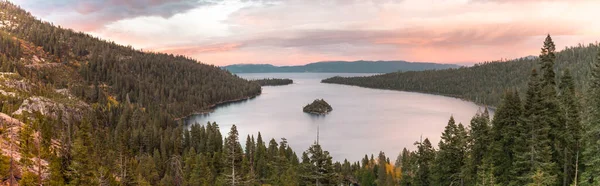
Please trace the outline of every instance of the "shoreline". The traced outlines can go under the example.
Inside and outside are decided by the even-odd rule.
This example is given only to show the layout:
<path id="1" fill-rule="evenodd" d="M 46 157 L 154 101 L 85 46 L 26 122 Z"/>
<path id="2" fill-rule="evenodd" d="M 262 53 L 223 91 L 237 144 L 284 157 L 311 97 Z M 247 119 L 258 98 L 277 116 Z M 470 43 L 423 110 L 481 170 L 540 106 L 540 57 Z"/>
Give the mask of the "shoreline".
<path id="1" fill-rule="evenodd" d="M 175 118 L 174 117 L 175 121 L 180 121 L 183 119 L 188 118 L 191 116 L 203 114 L 207 114 L 213 111 L 214 111 L 215 108 L 222 105 L 227 104 L 244 101 L 255 98 L 261 95 L 262 94 L 262 90 L 261 93 L 255 94 L 256 95 L 246 96 L 241 98 L 223 101 L 212 104 L 207 107 L 200 110 L 201 111 L 196 111 L 182 117 Z"/>
<path id="2" fill-rule="evenodd" d="M 386 88 L 376 88 L 372 87 L 364 86 L 349 84 L 339 83 L 327 82 L 323 82 L 323 80 L 322 79 L 320 83 L 329 84 L 352 86 L 364 88 L 380 90 L 385 90 L 396 91 L 414 93 L 428 94 L 432 95 L 439 96 L 447 97 L 457 99 L 468 102 L 470 102 L 478 106 L 488 108 L 488 110 L 493 110 L 494 112 L 497 108 L 496 106 L 479 103 L 465 98 L 462 98 L 458 96 L 449 95 L 434 93 L 426 92 L 414 91 L 402 90 Z"/>
<path id="3" fill-rule="evenodd" d="M 308 112 L 304 111 L 304 113 L 315 115 L 326 115 L 330 113 L 331 111 L 323 113 L 315 112 Z"/>

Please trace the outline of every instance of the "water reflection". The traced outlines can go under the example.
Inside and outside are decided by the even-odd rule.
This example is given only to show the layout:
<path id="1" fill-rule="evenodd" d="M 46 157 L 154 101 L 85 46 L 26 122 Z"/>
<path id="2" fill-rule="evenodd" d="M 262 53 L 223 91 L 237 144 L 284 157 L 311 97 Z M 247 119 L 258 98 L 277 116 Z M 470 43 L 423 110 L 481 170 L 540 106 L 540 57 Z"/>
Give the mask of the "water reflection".
<path id="1" fill-rule="evenodd" d="M 330 151 L 335 160 L 342 160 L 346 158 L 352 161 L 356 161 L 363 157 L 365 153 L 376 154 L 380 151 L 384 151 L 390 157 L 396 157 L 403 147 L 414 149 L 413 143 L 418 140 L 421 135 L 430 139 L 434 145 L 438 142 L 441 134 L 450 116 L 454 116 L 457 121 L 467 125 L 480 107 L 470 102 L 447 97 L 416 93 L 372 89 L 341 85 L 327 84 L 321 84 L 319 80 L 337 75 L 345 76 L 364 75 L 370 74 L 290 73 L 269 73 L 265 74 L 241 74 L 240 76 L 247 79 L 270 78 L 289 78 L 294 80 L 294 84 L 282 86 L 275 86 L 263 87 L 263 94 L 251 100 L 231 103 L 220 106 L 212 112 L 187 118 L 188 123 L 196 122 L 202 124 L 213 121 L 218 123 L 223 134 L 227 134 L 232 124 L 236 124 L 244 145 L 245 135 L 256 135 L 259 130 L 264 140 L 286 138 L 290 146 L 298 153 L 307 149 L 316 139 L 317 127 L 320 131 L 320 143 L 325 149 Z M 326 115 L 314 115 L 302 112 L 302 107 L 318 98 L 323 98 L 333 107 L 333 111 Z"/>

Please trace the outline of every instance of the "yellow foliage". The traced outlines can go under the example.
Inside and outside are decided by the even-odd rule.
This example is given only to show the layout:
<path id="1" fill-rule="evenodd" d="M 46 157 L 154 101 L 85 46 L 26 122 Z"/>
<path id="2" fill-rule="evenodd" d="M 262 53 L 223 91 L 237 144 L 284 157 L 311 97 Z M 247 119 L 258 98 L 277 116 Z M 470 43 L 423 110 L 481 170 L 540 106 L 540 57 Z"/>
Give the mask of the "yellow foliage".
<path id="1" fill-rule="evenodd" d="M 109 108 L 114 107 L 112 106 L 116 106 L 120 103 L 112 96 L 108 96 L 107 98 L 107 102 L 109 103 L 107 103 Z"/>
<path id="2" fill-rule="evenodd" d="M 400 168 L 396 168 L 395 166 L 388 163 L 386 163 L 386 174 L 390 174 L 395 179 L 400 179 L 401 177 L 401 170 Z"/>

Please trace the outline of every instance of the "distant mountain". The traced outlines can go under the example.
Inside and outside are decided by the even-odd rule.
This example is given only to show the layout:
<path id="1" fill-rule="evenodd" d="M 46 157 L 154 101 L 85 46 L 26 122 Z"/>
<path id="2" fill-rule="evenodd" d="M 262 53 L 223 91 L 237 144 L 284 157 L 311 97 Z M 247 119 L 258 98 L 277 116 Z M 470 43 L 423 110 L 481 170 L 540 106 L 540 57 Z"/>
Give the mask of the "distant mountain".
<path id="1" fill-rule="evenodd" d="M 440 69 L 458 68 L 462 66 L 451 64 L 442 64 L 418 62 L 394 61 L 355 61 L 351 62 L 345 61 L 328 61 L 324 62 L 317 62 L 304 65 L 292 66 L 276 66 L 268 64 L 240 64 L 225 66 L 223 68 L 233 73 L 271 73 L 294 72 L 344 73 L 386 73 L 402 71 L 418 71 Z"/>

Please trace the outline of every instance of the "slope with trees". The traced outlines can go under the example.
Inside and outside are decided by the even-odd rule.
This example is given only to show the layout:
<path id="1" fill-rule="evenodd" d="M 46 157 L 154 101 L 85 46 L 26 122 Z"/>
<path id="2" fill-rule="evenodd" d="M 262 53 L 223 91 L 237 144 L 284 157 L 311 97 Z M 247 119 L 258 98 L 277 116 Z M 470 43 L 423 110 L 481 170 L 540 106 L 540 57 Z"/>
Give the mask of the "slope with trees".
<path id="1" fill-rule="evenodd" d="M 531 69 L 537 66 L 541 58 L 537 57 L 527 57 L 505 61 L 495 61 L 479 63 L 471 67 L 464 67 L 453 69 L 400 72 L 383 74 L 364 77 L 334 77 L 322 80 L 323 83 L 330 83 L 350 85 L 372 88 L 419 92 L 449 96 L 469 100 L 481 104 L 499 106 L 504 90 L 511 88 L 517 89 L 520 93 L 524 93 L 527 86 L 528 75 Z M 562 69 L 570 69 L 573 80 L 577 89 L 585 88 L 585 82 L 589 80 L 590 66 L 594 59 L 599 46 L 595 44 L 581 45 L 571 47 L 567 47 L 561 51 L 555 53 L 556 63 L 553 70 Z"/>
<path id="2" fill-rule="evenodd" d="M 4 26 L 0 30 L 3 46 L 8 46 L 11 50 L 4 55 L 8 62 L 3 64 L 8 71 L 15 69 L 23 76 L 50 84 L 59 89 L 67 88 L 75 95 L 84 98 L 89 102 L 101 102 L 111 96 L 120 102 L 126 102 L 138 104 L 144 107 L 162 109 L 176 117 L 181 117 L 209 107 L 217 103 L 253 96 L 260 94 L 261 90 L 259 85 L 237 77 L 215 66 L 203 64 L 184 56 L 138 51 L 129 46 L 123 46 L 96 38 L 84 33 L 62 28 L 36 19 L 29 13 L 7 2 L 1 2 L 0 9 L 3 13 L 2 22 L 11 22 L 11 26 Z M 19 51 L 15 45 L 15 41 L 33 43 L 33 48 L 40 47 L 43 52 L 37 52 L 33 54 L 27 54 L 28 50 Z M 18 56 L 21 52 L 23 56 Z"/>
<path id="3" fill-rule="evenodd" d="M 247 136 L 243 149 L 236 126 L 231 127 L 225 137 L 216 123 L 181 125 L 172 116 L 186 113 L 187 107 L 173 107 L 162 103 L 179 104 L 178 93 L 169 93 L 167 97 L 156 96 L 157 101 L 147 101 L 144 85 L 154 85 L 157 93 L 170 86 L 160 84 L 161 78 L 147 79 L 162 74 L 150 69 L 163 66 L 179 69 L 178 65 L 211 68 L 166 55 L 141 53 L 107 58 L 110 54 L 97 54 L 100 50 L 73 47 L 68 41 L 87 36 L 59 37 L 47 37 L 48 41 L 34 41 L 38 35 L 3 30 L 7 37 L 2 37 L 0 54 L 5 57 L 0 66 L 8 66 L 0 76 L 2 112 L 2 119 L 18 120 L 19 125 L 0 125 L 0 140 L 18 145 L 19 161 L 11 155 L 0 155 L 0 177 L 5 184 L 16 180 L 22 185 L 313 185 L 415 185 L 419 186 L 432 185 L 598 185 L 600 169 L 599 157 L 600 89 L 600 50 L 596 52 L 590 71 L 589 88 L 579 89 L 577 70 L 567 71 L 560 66 L 560 55 L 555 55 L 551 38 L 546 38 L 539 62 L 521 76 L 529 76 L 522 93 L 509 86 L 502 93 L 498 108 L 492 120 L 486 110 L 474 116 L 468 128 L 450 118 L 436 149 L 428 138 L 420 139 L 415 143 L 414 152 L 404 148 L 394 163 L 383 151 L 354 162 L 334 162 L 329 152 L 316 142 L 299 155 L 287 144 L 287 140 L 263 139 L 260 133 Z M 72 102 L 82 102 L 89 109 L 82 109 L 79 119 L 69 112 L 50 114 L 34 110 L 15 113 L 26 97 L 45 97 L 65 107 L 73 107 Z M 203 97 L 196 103 L 186 104 L 215 103 L 231 95 L 244 96 L 243 91 L 228 90 L 227 86 L 217 83 L 241 83 L 250 87 L 259 86 L 221 72 L 207 70 L 211 78 L 224 74 L 226 80 L 213 78 L 200 86 L 224 95 Z M 28 33 L 37 33 L 36 29 L 54 28 L 43 23 L 30 24 L 28 27 L 14 26 Z M 22 17 L 17 6 L 1 1 L 2 11 L 11 11 L 17 17 Z M 74 48 L 86 55 L 97 55 L 106 62 L 93 61 L 93 57 L 83 60 L 73 52 Z M 104 78 L 101 72 L 121 72 L 120 69 L 140 76 L 114 75 Z M 117 54 L 126 47 L 105 43 L 102 47 Z M 46 34 L 71 33 L 56 27 Z M 162 57 L 177 61 L 172 64 L 159 62 Z M 185 82 L 192 71 L 181 70 L 187 75 L 179 77 Z M 138 58 L 147 60 L 157 66 L 134 61 Z M 72 91 L 73 95 L 58 91 L 63 88 Z M 586 99 L 580 107 L 580 93 Z M 134 85 L 125 79 L 136 80 Z M 53 44 L 53 38 L 61 41 Z M 14 21 L 17 25 L 26 23 Z"/>

